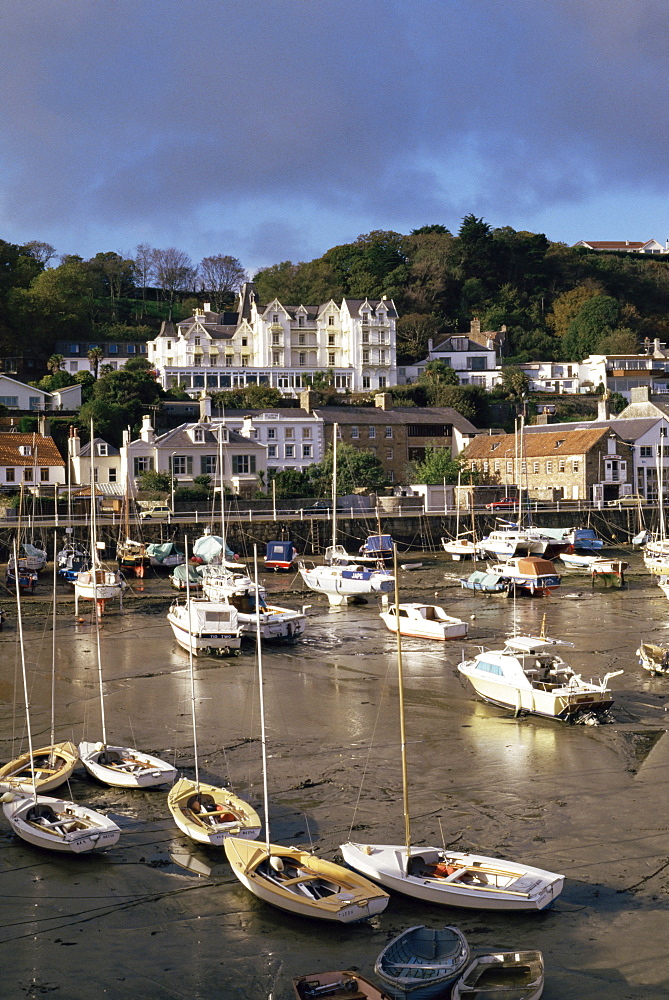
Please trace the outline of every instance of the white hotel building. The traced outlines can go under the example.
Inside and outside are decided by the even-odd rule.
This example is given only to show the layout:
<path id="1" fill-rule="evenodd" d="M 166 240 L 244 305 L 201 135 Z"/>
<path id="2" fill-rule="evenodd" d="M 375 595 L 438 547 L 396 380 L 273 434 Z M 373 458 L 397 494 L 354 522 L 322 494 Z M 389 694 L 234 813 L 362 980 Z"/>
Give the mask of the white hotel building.
<path id="1" fill-rule="evenodd" d="M 380 389 L 397 384 L 396 351 L 396 308 L 391 300 L 344 298 L 339 306 L 333 300 L 317 306 L 284 306 L 277 298 L 267 305 L 259 304 L 253 283 L 246 283 L 240 291 L 237 313 L 212 313 L 208 303 L 192 317 L 176 324 L 164 324 L 158 336 L 148 343 L 147 357 L 157 372 L 164 388 L 181 384 L 189 395 L 197 397 L 203 391 L 223 390 L 257 384 L 273 387 L 288 395 L 297 395 L 317 372 L 332 371 L 337 390 L 357 392 Z"/>

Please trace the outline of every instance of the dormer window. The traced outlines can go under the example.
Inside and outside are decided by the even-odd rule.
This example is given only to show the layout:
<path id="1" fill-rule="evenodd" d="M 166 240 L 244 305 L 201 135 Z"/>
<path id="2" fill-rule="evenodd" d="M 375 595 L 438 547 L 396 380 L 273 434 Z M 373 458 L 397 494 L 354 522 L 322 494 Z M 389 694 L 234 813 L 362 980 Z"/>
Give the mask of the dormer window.
<path id="1" fill-rule="evenodd" d="M 499 449 L 500 443 L 501 442 L 497 442 L 492 445 L 491 450 L 493 452 L 497 450 L 498 447 Z"/>
<path id="2" fill-rule="evenodd" d="M 560 447 L 565 444 L 565 439 L 560 439 L 555 442 L 555 447 L 556 449 Z"/>
<path id="3" fill-rule="evenodd" d="M 19 445 L 19 452 L 22 456 L 26 457 L 30 457 L 32 454 L 32 446 L 28 445 Z"/>
<path id="4" fill-rule="evenodd" d="M 205 439 L 204 430 L 202 427 L 195 427 L 193 431 L 193 439 L 195 443 L 203 443 Z"/>
<path id="5" fill-rule="evenodd" d="M 98 443 L 98 455 L 101 457 L 108 457 L 108 447 L 107 443 Z"/>
<path id="6" fill-rule="evenodd" d="M 328 318 L 328 325 L 330 326 L 334 326 L 335 324 L 333 315 L 330 315 Z"/>
<path id="7" fill-rule="evenodd" d="M 278 324 L 279 320 L 279 317 L 276 313 L 272 315 L 272 323 L 274 324 Z"/>
<path id="8" fill-rule="evenodd" d="M 200 337 L 198 336 L 197 335 L 194 339 L 194 346 L 200 346 Z"/>
<path id="9" fill-rule="evenodd" d="M 304 314 L 303 316 L 302 314 L 298 316 L 298 326 L 303 328 L 304 324 Z"/>

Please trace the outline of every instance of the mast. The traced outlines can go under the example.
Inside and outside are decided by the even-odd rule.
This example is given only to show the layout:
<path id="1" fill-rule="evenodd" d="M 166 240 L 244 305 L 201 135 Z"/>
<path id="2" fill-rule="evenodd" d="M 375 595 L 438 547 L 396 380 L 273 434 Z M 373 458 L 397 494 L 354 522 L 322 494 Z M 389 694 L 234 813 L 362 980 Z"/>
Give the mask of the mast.
<path id="1" fill-rule="evenodd" d="M 27 681 L 21 607 L 17 544 L 15 538 L 13 544 L 13 551 L 16 570 L 16 583 L 17 613 L 20 648 L 23 685 L 27 732 L 30 758 L 30 766 L 33 788 L 33 801 L 37 803 L 37 791 L 35 781 L 35 771 L 33 746 L 31 729 L 30 710 Z"/>
<path id="2" fill-rule="evenodd" d="M 104 691 L 102 671 L 102 663 L 100 641 L 100 615 L 98 607 L 97 594 L 98 577 L 97 572 L 98 563 L 95 486 L 94 477 L 94 434 L 93 421 L 91 418 L 90 427 L 90 479 L 91 501 L 91 574 L 93 581 L 93 602 L 96 630 L 96 651 L 100 700 L 102 735 L 102 742 L 106 747 L 107 741 L 104 702 Z"/>
<path id="3" fill-rule="evenodd" d="M 403 796 L 403 807 L 405 827 L 405 840 L 407 852 L 407 872 L 410 858 L 411 840 L 408 786 L 408 775 L 406 747 L 405 713 L 403 679 L 402 644 L 399 623 L 399 595 L 397 549 L 396 542 L 393 547 L 395 615 L 397 650 L 398 683 L 399 693 L 400 737 Z"/>
<path id="4" fill-rule="evenodd" d="M 266 846 L 267 854 L 270 854 L 269 796 L 268 791 L 266 733 L 263 682 L 263 669 L 260 618 L 260 598 L 258 574 L 258 567 L 257 544 L 254 544 L 254 575 L 256 606 L 256 652 L 258 668 L 259 696 L 261 731 L 262 765 L 263 773 L 263 793 L 265 817 Z"/>
<path id="5" fill-rule="evenodd" d="M 194 670 L 193 653 L 192 620 L 192 613 L 190 593 L 190 583 L 188 553 L 188 536 L 185 534 L 184 539 L 186 574 L 186 602 L 188 610 L 189 656 L 189 662 L 191 697 L 191 711 L 193 735 L 194 751 L 195 778 L 196 790 L 198 794 L 200 789 L 197 735 L 195 700 Z"/>
<path id="6" fill-rule="evenodd" d="M 458 473 L 457 489 L 458 491 L 456 501 L 456 540 L 459 538 L 460 510 L 459 504 L 461 479 L 461 468 L 459 468 Z M 445 476 L 444 479 L 444 502 L 446 502 L 446 487 Z"/>
<path id="7" fill-rule="evenodd" d="M 218 464 L 221 506 L 221 535 L 223 542 L 223 556 L 222 561 L 224 565 L 227 561 L 226 552 L 227 548 L 225 528 L 225 508 L 223 478 L 223 424 L 219 425 L 218 446 Z"/>
<path id="8" fill-rule="evenodd" d="M 338 423 L 333 424 L 333 462 L 332 485 L 332 546 L 335 547 L 336 543 L 337 500 L 337 449 Z"/>
<path id="9" fill-rule="evenodd" d="M 51 752 L 53 757 L 53 748 L 55 741 L 55 671 L 56 649 L 56 594 L 57 572 L 57 533 L 54 529 L 53 566 L 53 590 L 52 613 L 52 665 L 51 688 L 51 729 L 50 738 Z"/>

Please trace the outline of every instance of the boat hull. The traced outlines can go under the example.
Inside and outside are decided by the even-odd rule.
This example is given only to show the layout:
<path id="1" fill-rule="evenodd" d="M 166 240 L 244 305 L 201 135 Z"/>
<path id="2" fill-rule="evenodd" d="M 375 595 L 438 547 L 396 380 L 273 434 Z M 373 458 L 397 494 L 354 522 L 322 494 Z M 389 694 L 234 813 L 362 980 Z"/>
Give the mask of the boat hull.
<path id="1" fill-rule="evenodd" d="M 79 743 L 79 756 L 86 769 L 94 778 L 107 785 L 124 788 L 149 787 L 172 782 L 177 774 L 176 768 L 161 759 L 132 748 L 104 745 L 100 743 L 83 742 Z M 120 758 L 116 763 L 112 763 L 113 758 Z"/>
<path id="2" fill-rule="evenodd" d="M 170 790 L 168 797 L 168 806 L 178 828 L 193 841 L 211 846 L 221 846 L 227 837 L 233 836 L 254 840 L 261 829 L 260 818 L 255 810 L 240 798 L 226 789 L 200 782 L 199 786 L 192 780 L 182 777 Z M 195 796 L 211 796 L 215 804 L 211 809 L 197 813 L 192 807 Z"/>
<path id="3" fill-rule="evenodd" d="M 0 787 L 32 794 L 34 786 L 39 794 L 53 790 L 66 782 L 73 772 L 79 761 L 77 746 L 68 741 L 34 750 L 33 759 L 35 766 L 35 779 L 33 787 L 33 775 L 30 765 L 30 752 L 25 753 L 0 768 Z"/>
<path id="4" fill-rule="evenodd" d="M 309 568 L 300 563 L 299 571 L 305 584 L 311 589 L 326 595 L 331 605 L 340 606 L 353 599 L 365 597 L 372 594 L 389 593 L 394 589 L 394 579 L 388 571 L 371 570 L 353 566 L 321 566 Z"/>
<path id="5" fill-rule="evenodd" d="M 426 870 L 433 865 L 445 865 L 453 870 L 446 877 L 424 874 L 407 874 L 407 851 L 405 846 L 393 845 L 370 845 L 349 842 L 340 846 L 346 863 L 362 874 L 389 889 L 428 903 L 478 910 L 535 911 L 544 909 L 561 893 L 564 883 L 564 876 L 533 867 L 484 856 L 459 852 L 446 852 L 434 847 L 416 847 L 411 849 L 412 867 L 419 860 L 425 863 Z"/>
<path id="6" fill-rule="evenodd" d="M 421 925 L 407 929 L 389 943 L 376 960 L 374 969 L 376 974 L 393 1000 L 434 1000 L 450 995 L 450 988 L 469 961 L 469 947 L 465 937 L 459 929 L 451 926 L 433 929 Z"/>
<path id="7" fill-rule="evenodd" d="M 527 951 L 503 952 L 480 956 L 474 959 L 454 986 L 451 994 L 452 1000 L 534 1000 L 539 1000 L 542 994 L 544 985 L 544 965 L 541 951 Z"/>
<path id="8" fill-rule="evenodd" d="M 16 835 L 34 846 L 62 853 L 78 854 L 102 850 L 115 844 L 120 836 L 120 828 L 107 817 L 77 803 L 45 796 L 37 796 L 37 802 L 31 797 L 18 797 L 13 801 L 3 803 L 3 811 Z M 55 820 L 31 819 L 36 805 L 54 816 Z"/>
<path id="9" fill-rule="evenodd" d="M 419 610 L 421 606 L 399 605 L 400 615 L 396 616 L 394 606 L 387 611 L 379 613 L 386 627 L 395 634 L 399 625 L 400 634 L 405 636 L 432 640 L 445 641 L 453 639 L 466 637 L 468 633 L 468 626 L 466 622 L 446 615 L 434 606 L 423 606 L 428 612 L 434 614 L 436 618 L 431 619 L 422 616 Z M 443 615 L 442 619 L 436 617 L 439 612 Z"/>
<path id="10" fill-rule="evenodd" d="M 358 874 L 296 848 L 270 845 L 268 854 L 266 843 L 230 837 L 225 842 L 226 854 L 235 874 L 242 884 L 259 899 L 288 912 L 309 918 L 316 918 L 339 924 L 356 922 L 367 919 L 383 911 L 388 903 L 388 894 Z M 269 864 L 270 859 L 279 859 L 286 870 L 299 870 L 302 874 L 286 879 Z"/>
<path id="11" fill-rule="evenodd" d="M 319 994 L 337 1000 L 353 997 L 363 1000 L 389 1000 L 389 996 L 356 972 L 346 970 L 303 975 L 293 979 L 293 988 L 297 1000 L 310 1000 Z"/>
<path id="12" fill-rule="evenodd" d="M 606 715 L 613 705 L 613 699 L 609 691 L 590 691 L 575 693 L 566 687 L 553 691 L 540 691 L 530 687 L 521 687 L 495 680 L 493 675 L 489 678 L 482 676 L 466 663 L 460 663 L 459 669 L 469 680 L 477 694 L 484 700 L 499 707 L 512 710 L 517 714 L 522 712 L 565 721 L 574 721 L 579 716 L 591 713 L 595 715 Z"/>

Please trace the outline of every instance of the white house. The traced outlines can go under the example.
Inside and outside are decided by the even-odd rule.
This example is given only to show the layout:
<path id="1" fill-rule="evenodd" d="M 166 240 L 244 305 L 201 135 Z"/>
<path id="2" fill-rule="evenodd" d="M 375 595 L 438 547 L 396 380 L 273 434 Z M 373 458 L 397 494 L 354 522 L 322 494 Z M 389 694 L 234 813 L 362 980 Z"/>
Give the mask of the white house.
<path id="1" fill-rule="evenodd" d="M 302 472 L 309 466 L 323 460 L 325 450 L 324 421 L 318 414 L 297 408 L 260 411 L 226 410 L 223 420 L 228 428 L 265 445 L 267 452 L 267 466 L 270 473 L 292 469 Z M 215 417 L 213 423 L 219 422 Z"/>
<path id="2" fill-rule="evenodd" d="M 587 382 L 595 387 L 601 384 L 611 392 L 618 392 L 630 401 L 632 389 L 648 387 L 652 394 L 669 394 L 669 352 L 658 338 L 653 341 L 645 341 L 646 352 L 641 354 L 599 355 L 590 355 L 579 364 L 579 377 L 582 385 Z"/>
<path id="3" fill-rule="evenodd" d="M 581 240 L 573 245 L 576 249 L 580 247 L 599 251 L 636 253 L 651 254 L 664 254 L 669 252 L 669 239 L 663 245 L 653 238 L 647 241 L 589 241 Z"/>
<path id="4" fill-rule="evenodd" d="M 22 433 L 11 431 L 0 434 L 0 487 L 18 489 L 22 482 L 24 485 L 46 487 L 66 484 L 65 463 L 51 437 L 35 433 Z"/>
<path id="5" fill-rule="evenodd" d="M 499 382 L 498 355 L 506 335 L 506 327 L 499 331 L 481 331 L 480 319 L 472 319 L 469 333 L 450 335 L 435 345 L 433 339 L 428 339 L 428 353 L 426 358 L 415 365 L 400 367 L 398 371 L 398 384 L 410 384 L 423 374 L 428 363 L 436 360 L 440 360 L 457 372 L 460 385 L 477 385 L 489 389 Z"/>
<path id="6" fill-rule="evenodd" d="M 250 437 L 245 437 L 227 427 L 224 421 L 212 422 L 210 416 L 205 414 L 198 422 L 183 424 L 157 437 L 148 415 L 144 416 L 139 438 L 131 442 L 126 431 L 121 449 L 121 478 L 135 483 L 143 471 L 154 471 L 172 474 L 177 486 L 191 486 L 198 475 L 210 476 L 214 485 L 229 487 L 235 494 L 252 494 L 267 477 L 267 447 Z M 223 458 L 222 475 L 219 469 L 219 448 Z"/>
<path id="7" fill-rule="evenodd" d="M 77 409 L 81 404 L 81 385 L 70 386 L 50 393 L 12 378 L 3 374 L 0 378 L 0 402 L 10 410 L 29 411 L 36 411 Z"/>
<path id="8" fill-rule="evenodd" d="M 70 482 L 79 485 L 85 485 L 90 484 L 91 465 L 91 451 L 93 455 L 93 466 L 94 482 L 100 484 L 107 483 L 119 483 L 119 492 L 123 491 L 123 480 L 121 474 L 121 462 L 119 449 L 99 437 L 95 437 L 93 441 L 81 446 L 77 428 L 71 427 L 68 442 L 68 456 L 70 467 Z"/>
<path id="9" fill-rule="evenodd" d="M 253 384 L 268 385 L 290 395 L 297 395 L 319 371 L 331 370 L 337 390 L 362 391 L 396 385 L 396 310 L 391 300 L 345 298 L 339 305 L 332 300 L 318 305 L 285 305 L 278 298 L 261 305 L 252 283 L 246 283 L 240 291 L 237 311 L 233 313 L 213 313 L 208 302 L 190 318 L 176 324 L 164 324 L 158 336 L 148 343 L 148 357 L 158 373 L 163 388 L 181 384 L 190 395 L 198 395 L 204 390 L 228 389 Z"/>

